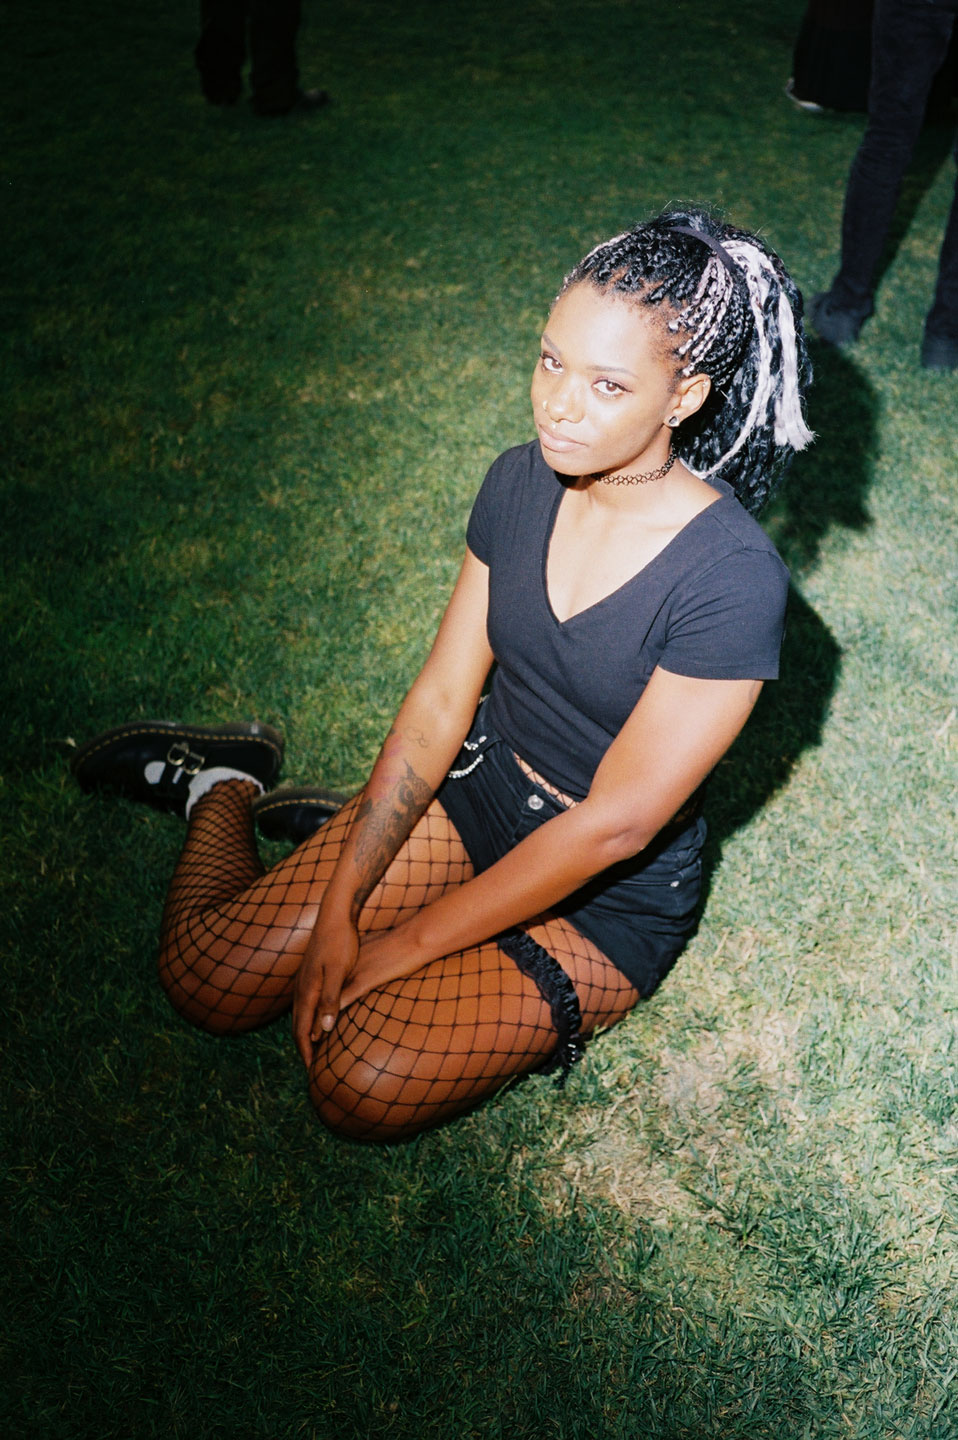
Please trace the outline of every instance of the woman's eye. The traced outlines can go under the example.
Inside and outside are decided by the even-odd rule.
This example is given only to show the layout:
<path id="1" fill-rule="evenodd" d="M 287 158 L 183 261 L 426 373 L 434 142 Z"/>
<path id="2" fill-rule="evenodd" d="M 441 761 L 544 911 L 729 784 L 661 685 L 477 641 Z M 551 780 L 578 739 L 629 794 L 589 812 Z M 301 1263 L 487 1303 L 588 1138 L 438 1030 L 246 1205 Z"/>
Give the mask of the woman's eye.
<path id="1" fill-rule="evenodd" d="M 556 358 L 548 353 L 544 351 L 540 353 L 540 362 L 543 369 L 549 373 L 558 373 L 561 368 L 560 364 Z"/>
<path id="2" fill-rule="evenodd" d="M 596 382 L 596 387 L 601 394 L 610 396 L 624 393 L 624 387 L 617 383 L 609 380 L 600 380 Z"/>

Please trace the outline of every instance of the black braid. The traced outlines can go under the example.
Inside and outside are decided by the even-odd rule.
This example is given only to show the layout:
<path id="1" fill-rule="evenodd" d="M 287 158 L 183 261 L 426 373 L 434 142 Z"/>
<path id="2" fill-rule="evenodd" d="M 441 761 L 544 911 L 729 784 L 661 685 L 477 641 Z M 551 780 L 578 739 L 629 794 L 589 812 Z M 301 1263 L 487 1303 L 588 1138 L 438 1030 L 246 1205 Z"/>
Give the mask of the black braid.
<path id="1" fill-rule="evenodd" d="M 712 380 L 712 391 L 702 408 L 682 425 L 672 441 L 677 454 L 700 474 L 715 474 L 732 485 L 742 503 L 753 513 L 759 512 L 795 451 L 812 437 L 783 436 L 778 414 L 788 366 L 800 397 L 812 376 L 802 329 L 802 297 L 779 259 L 753 234 L 719 222 L 704 211 L 668 211 L 595 248 L 565 278 L 562 291 L 582 281 L 629 297 L 661 313 L 663 338 L 675 359 L 677 375 L 704 373 Z M 782 335 L 779 304 L 783 295 L 792 309 L 794 342 Z M 762 273 L 764 297 L 753 301 L 757 271 Z M 719 245 L 717 249 L 676 227 L 706 235 Z M 760 304 L 762 314 L 757 328 L 755 310 Z"/>

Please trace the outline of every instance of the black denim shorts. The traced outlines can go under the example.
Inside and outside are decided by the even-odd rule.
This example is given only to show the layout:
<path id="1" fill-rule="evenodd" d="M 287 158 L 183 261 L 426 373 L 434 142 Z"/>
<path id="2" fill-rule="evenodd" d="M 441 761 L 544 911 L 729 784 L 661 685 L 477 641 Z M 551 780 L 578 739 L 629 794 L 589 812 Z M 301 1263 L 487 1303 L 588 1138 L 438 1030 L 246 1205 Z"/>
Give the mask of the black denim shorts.
<path id="1" fill-rule="evenodd" d="M 701 854 L 706 823 L 699 817 L 672 834 L 663 834 L 640 855 L 611 867 L 555 906 L 553 912 L 567 919 L 578 931 L 591 940 L 644 997 L 650 995 L 672 967 L 695 928 L 701 883 Z M 563 805 L 524 774 L 507 744 L 483 726 L 481 707 L 471 732 L 437 796 L 461 838 L 477 873 L 486 869 L 540 825 L 563 811 Z"/>

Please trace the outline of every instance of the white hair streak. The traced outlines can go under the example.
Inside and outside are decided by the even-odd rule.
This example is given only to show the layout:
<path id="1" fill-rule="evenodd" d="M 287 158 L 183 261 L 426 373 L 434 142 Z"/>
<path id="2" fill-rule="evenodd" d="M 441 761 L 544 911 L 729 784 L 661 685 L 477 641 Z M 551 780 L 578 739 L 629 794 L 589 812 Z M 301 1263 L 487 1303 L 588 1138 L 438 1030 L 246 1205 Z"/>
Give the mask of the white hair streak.
<path id="1" fill-rule="evenodd" d="M 677 350 L 678 357 L 689 359 L 681 373 L 687 376 L 694 373 L 697 362 L 708 353 L 716 336 L 722 327 L 730 304 L 735 285 L 727 267 L 714 252 L 707 262 L 694 295 L 684 307 L 679 319 L 670 329 L 677 330 L 682 320 L 694 325 L 693 319 L 711 290 L 712 298 L 702 314 L 702 323 Z"/>
<path id="2" fill-rule="evenodd" d="M 755 321 L 754 331 L 759 347 L 756 384 L 748 414 L 733 445 L 703 475 L 713 474 L 727 464 L 744 446 L 755 429 L 766 421 L 770 407 L 773 414 L 775 443 L 779 446 L 788 446 L 795 452 L 802 450 L 814 440 L 814 434 L 806 424 L 801 407 L 795 325 L 791 305 L 768 256 L 758 247 L 746 241 L 730 239 L 724 241 L 725 248 L 736 261 L 745 282 Z M 773 370 L 773 353 L 765 318 L 765 307 L 773 284 L 778 286 L 777 315 L 780 340 L 781 390 L 777 395 Z"/>

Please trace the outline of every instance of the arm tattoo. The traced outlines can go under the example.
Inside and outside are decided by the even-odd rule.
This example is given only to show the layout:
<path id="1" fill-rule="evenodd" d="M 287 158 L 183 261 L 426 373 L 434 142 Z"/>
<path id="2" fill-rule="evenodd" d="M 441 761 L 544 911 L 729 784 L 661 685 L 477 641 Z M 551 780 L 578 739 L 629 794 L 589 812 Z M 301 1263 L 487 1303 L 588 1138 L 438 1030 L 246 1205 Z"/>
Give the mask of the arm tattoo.
<path id="1" fill-rule="evenodd" d="M 393 742 L 402 739 L 406 740 L 420 748 L 425 749 L 429 746 L 428 736 L 418 727 L 409 726 L 401 731 L 395 727 L 391 728 L 382 747 L 382 754 L 388 754 L 393 747 Z"/>
<path id="2" fill-rule="evenodd" d="M 391 797 L 379 800 L 365 799 L 356 814 L 359 831 L 355 858 L 360 880 L 354 895 L 354 904 L 357 910 L 363 905 L 419 819 L 425 812 L 433 796 L 433 789 L 412 770 L 407 760 L 404 775 L 398 779 Z"/>

